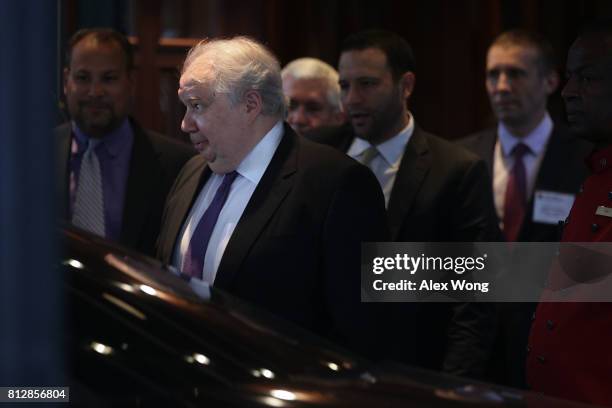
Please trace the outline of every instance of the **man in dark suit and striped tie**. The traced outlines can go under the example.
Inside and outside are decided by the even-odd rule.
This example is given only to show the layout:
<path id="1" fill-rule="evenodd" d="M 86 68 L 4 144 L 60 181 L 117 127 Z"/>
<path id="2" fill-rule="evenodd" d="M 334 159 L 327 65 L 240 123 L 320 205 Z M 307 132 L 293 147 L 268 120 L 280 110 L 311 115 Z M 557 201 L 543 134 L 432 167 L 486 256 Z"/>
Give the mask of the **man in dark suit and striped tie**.
<path id="1" fill-rule="evenodd" d="M 179 143 L 156 133 L 142 129 L 129 115 L 134 92 L 134 68 L 132 47 L 124 36 L 110 29 L 82 29 L 75 34 L 69 42 L 64 73 L 64 91 L 71 121 L 56 129 L 59 199 L 62 217 L 71 221 L 74 225 L 152 256 L 158 234 L 162 210 L 169 189 L 182 166 L 195 152 L 190 146 Z"/>

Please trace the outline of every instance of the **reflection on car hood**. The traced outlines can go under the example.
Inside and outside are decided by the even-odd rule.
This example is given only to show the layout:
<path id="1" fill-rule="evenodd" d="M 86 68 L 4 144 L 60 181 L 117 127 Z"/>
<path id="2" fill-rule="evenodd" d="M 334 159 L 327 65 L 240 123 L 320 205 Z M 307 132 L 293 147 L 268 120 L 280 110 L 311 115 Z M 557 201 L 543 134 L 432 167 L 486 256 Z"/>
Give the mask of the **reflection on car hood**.
<path id="1" fill-rule="evenodd" d="M 577 405 L 546 399 L 541 396 L 483 384 L 399 365 L 373 365 L 298 327 L 269 314 L 201 282 L 183 279 L 157 261 L 127 250 L 76 229 L 64 227 L 65 242 L 61 265 L 65 275 L 65 289 L 68 312 L 66 338 L 72 401 L 87 406 L 245 406 L 289 407 L 296 406 L 356 406 L 384 407 L 525 406 L 532 399 L 544 407 L 550 400 L 557 407 Z"/>

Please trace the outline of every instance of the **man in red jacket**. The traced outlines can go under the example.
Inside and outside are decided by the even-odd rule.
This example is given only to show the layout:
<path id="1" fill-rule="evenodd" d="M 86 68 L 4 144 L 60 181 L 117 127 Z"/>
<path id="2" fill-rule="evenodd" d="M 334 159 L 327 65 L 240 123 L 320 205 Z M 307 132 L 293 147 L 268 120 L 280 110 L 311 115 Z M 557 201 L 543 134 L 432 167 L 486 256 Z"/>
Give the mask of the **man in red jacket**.
<path id="1" fill-rule="evenodd" d="M 570 48 L 567 63 L 567 83 L 562 92 L 571 128 L 576 134 L 594 143 L 595 150 L 586 161 L 592 173 L 585 181 L 581 192 L 577 197 L 565 226 L 562 242 L 603 242 L 612 241 L 612 219 L 606 209 L 612 207 L 612 93 L 612 21 L 597 23 L 587 27 Z M 612 303 L 565 302 L 561 303 L 541 302 L 537 309 L 530 333 L 527 362 L 527 380 L 532 389 L 559 397 L 603 405 L 612 406 L 612 393 L 609 388 L 612 381 L 612 354 L 609 349 L 612 342 Z M 557 296 L 559 292 L 552 284 L 543 296 Z M 589 268 L 583 268 L 583 273 L 590 273 Z"/>

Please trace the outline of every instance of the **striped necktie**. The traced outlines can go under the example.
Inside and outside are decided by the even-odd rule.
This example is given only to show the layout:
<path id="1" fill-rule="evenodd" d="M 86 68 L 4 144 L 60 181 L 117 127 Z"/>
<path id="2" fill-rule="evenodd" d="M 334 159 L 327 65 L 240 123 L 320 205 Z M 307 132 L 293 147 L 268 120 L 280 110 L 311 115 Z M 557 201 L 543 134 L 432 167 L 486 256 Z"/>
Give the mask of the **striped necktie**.
<path id="1" fill-rule="evenodd" d="M 105 221 L 102 178 L 100 164 L 94 148 L 102 141 L 94 139 L 89 139 L 88 147 L 82 158 L 79 174 L 72 217 L 72 222 L 74 225 L 101 236 L 105 237 Z"/>

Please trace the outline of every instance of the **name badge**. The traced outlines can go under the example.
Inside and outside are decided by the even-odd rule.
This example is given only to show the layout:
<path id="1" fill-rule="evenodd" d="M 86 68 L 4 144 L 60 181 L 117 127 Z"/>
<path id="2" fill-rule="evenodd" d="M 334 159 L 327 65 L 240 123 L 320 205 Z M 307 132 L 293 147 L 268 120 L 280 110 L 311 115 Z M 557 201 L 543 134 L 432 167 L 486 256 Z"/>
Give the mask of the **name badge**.
<path id="1" fill-rule="evenodd" d="M 567 218 L 572 207 L 575 197 L 573 194 L 554 192 L 555 191 L 535 190 L 534 197 L 533 222 L 555 225 Z"/>
<path id="2" fill-rule="evenodd" d="M 612 208 L 603 206 L 598 206 L 595 213 L 597 215 L 608 217 L 612 217 Z"/>

